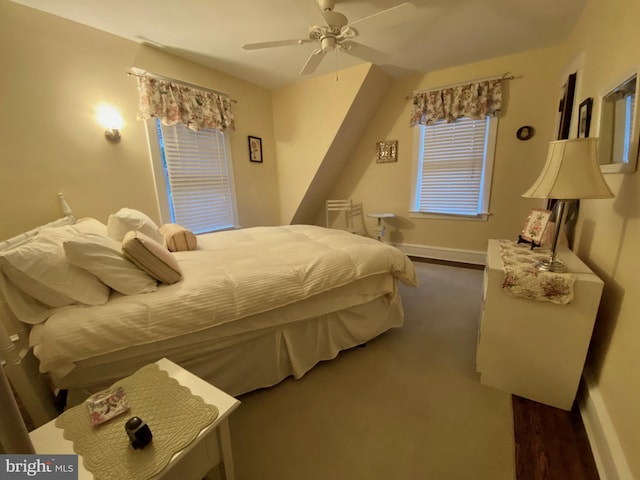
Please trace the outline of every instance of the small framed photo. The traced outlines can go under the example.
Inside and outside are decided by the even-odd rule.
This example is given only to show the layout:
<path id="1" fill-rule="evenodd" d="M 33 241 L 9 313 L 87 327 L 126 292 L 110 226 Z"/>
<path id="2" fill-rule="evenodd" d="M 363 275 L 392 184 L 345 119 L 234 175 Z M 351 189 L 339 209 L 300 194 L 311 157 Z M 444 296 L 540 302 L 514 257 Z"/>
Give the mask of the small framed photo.
<path id="1" fill-rule="evenodd" d="M 262 148 L 262 143 L 261 138 L 253 136 L 248 136 L 249 158 L 251 162 L 263 163 Z"/>
<path id="2" fill-rule="evenodd" d="M 542 243 L 543 235 L 550 218 L 551 212 L 552 211 L 538 208 L 530 210 L 522 232 L 520 234 L 520 239 L 538 246 Z"/>
<path id="3" fill-rule="evenodd" d="M 588 138 L 590 129 L 593 99 L 590 97 L 585 100 L 579 105 L 578 118 L 578 138 Z"/>
<path id="4" fill-rule="evenodd" d="M 528 140 L 533 137 L 535 131 L 533 127 L 528 125 L 526 125 L 521 127 L 517 130 L 516 135 L 518 139 L 524 141 Z"/>
<path id="5" fill-rule="evenodd" d="M 377 142 L 376 147 L 377 154 L 376 157 L 376 163 L 386 163 L 397 162 L 397 156 L 398 140 L 388 141 Z"/>

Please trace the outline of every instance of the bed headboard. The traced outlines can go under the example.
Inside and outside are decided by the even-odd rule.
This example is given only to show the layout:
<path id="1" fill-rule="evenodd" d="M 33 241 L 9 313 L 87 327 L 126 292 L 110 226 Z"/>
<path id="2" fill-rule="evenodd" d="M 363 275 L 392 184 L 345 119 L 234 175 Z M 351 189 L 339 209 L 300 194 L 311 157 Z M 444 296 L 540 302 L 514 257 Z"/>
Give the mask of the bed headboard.
<path id="1" fill-rule="evenodd" d="M 50 419 L 56 413 L 53 404 L 49 405 L 48 393 L 46 384 L 34 378 L 38 376 L 37 363 L 29 351 L 27 325 L 17 319 L 0 293 L 0 361 L 5 369 L 14 387 L 18 392 L 33 421 L 39 425 Z M 28 241 L 45 228 L 62 226 L 77 223 L 71 209 L 65 200 L 62 193 L 58 193 L 58 202 L 64 216 L 56 220 L 13 237 L 0 243 L 0 252 L 16 247 Z"/>

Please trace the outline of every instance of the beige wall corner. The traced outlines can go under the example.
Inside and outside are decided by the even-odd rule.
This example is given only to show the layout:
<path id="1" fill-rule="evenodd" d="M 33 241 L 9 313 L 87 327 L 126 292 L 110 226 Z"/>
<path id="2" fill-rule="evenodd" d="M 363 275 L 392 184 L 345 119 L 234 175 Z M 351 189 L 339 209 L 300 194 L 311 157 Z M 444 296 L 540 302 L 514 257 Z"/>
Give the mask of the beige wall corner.
<path id="1" fill-rule="evenodd" d="M 242 227 L 279 224 L 279 208 L 277 168 L 274 138 L 271 91 L 178 57 L 167 51 L 141 45 L 131 66 L 150 72 L 226 93 L 238 102 L 232 106 L 236 120 L 236 131 L 229 132 L 239 220 Z M 249 161 L 248 136 L 262 138 L 263 162 L 257 163 Z"/>
<path id="2" fill-rule="evenodd" d="M 622 449 L 616 453 L 618 471 L 630 471 L 629 475 L 607 476 L 607 472 L 601 472 L 602 478 L 640 478 L 640 378 L 640 358 L 638 344 L 640 340 L 640 285 L 637 280 L 640 261 L 640 174 L 636 172 L 624 174 L 606 174 L 605 179 L 615 195 L 614 199 L 582 201 L 574 250 L 606 282 L 587 360 L 587 367 L 591 373 L 589 380 L 600 396 L 599 401 L 590 403 L 603 406 L 600 416 L 610 419 L 611 427 L 604 429 L 614 441 L 609 447 Z M 585 51 L 582 85 L 576 102 L 592 96 L 594 103 L 590 136 L 598 136 L 599 119 L 603 95 L 640 66 L 640 30 L 636 24 L 640 14 L 640 4 L 634 0 L 621 0 L 614 2 L 603 0 L 589 0 L 581 20 L 569 40 L 563 47 L 565 63 L 569 63 L 579 52 Z"/>
<path id="3" fill-rule="evenodd" d="M 386 221 L 390 241 L 397 244 L 418 245 L 432 249 L 455 249 L 463 251 L 486 251 L 488 238 L 517 238 L 524 224 L 528 211 L 541 204 L 521 197 L 537 177 L 546 157 L 548 142 L 552 140 L 560 85 L 556 80 L 560 67 L 559 50 L 551 48 L 498 58 L 421 75 L 417 74 L 397 79 L 388 90 L 370 124 L 361 137 L 346 166 L 329 195 L 334 198 L 351 198 L 363 207 L 366 230 L 371 233 L 377 219 L 366 217 L 367 212 L 393 212 L 396 217 Z M 409 126 L 411 100 L 406 98 L 414 91 L 500 75 L 506 72 L 516 75 L 516 79 L 505 82 L 505 110 L 499 121 L 490 205 L 491 215 L 487 221 L 410 217 L 412 170 L 415 159 L 414 144 L 414 129 Z M 376 163 L 376 142 L 398 140 L 398 161 L 394 163 Z M 528 142 L 516 139 L 516 131 L 523 125 L 532 125 L 537 133 Z"/>
<path id="4" fill-rule="evenodd" d="M 336 73 L 307 80 L 275 91 L 273 95 L 273 105 L 276 142 L 276 152 L 278 159 L 278 182 L 280 186 L 280 201 L 281 223 L 311 223 L 362 131 L 365 128 L 378 105 L 377 101 L 390 83 L 390 79 L 382 70 L 369 64 L 365 64 L 341 71 Z"/>
<path id="5" fill-rule="evenodd" d="M 0 40 L 3 46 L 3 73 L 0 77 L 0 105 L 5 113 L 0 120 L 2 132 L 0 158 L 0 238 L 6 238 L 60 216 L 56 195 L 62 192 L 78 217 L 93 217 L 106 222 L 108 215 L 125 206 L 142 210 L 158 221 L 159 214 L 144 122 L 136 120 L 137 90 L 135 78 L 125 75 L 132 65 L 226 92 L 239 101 L 234 110 L 239 130 L 229 135 L 233 159 L 240 224 L 248 226 L 278 223 L 279 216 L 270 91 L 181 59 L 165 52 L 158 52 L 122 38 L 8 1 L 0 3 Z M 105 141 L 104 130 L 95 120 L 95 107 L 104 102 L 114 105 L 123 116 L 122 140 L 116 145 Z M 264 163 L 258 164 L 249 162 L 247 134 L 263 137 Z"/>

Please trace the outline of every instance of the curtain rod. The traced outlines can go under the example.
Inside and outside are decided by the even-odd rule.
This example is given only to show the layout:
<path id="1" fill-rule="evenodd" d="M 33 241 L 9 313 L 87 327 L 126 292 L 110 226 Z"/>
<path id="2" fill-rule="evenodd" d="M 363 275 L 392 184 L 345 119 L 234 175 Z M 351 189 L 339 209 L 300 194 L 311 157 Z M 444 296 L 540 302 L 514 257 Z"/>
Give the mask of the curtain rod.
<path id="1" fill-rule="evenodd" d="M 508 80 L 513 80 L 517 78 L 522 78 L 522 75 L 510 75 L 507 72 L 501 75 L 497 75 L 466 81 L 434 87 L 432 87 L 412 92 L 413 93 L 409 96 L 404 97 L 407 99 L 411 99 L 417 94 L 447 88 L 468 84 L 485 81 L 493 80 L 497 79 Z"/>
<path id="2" fill-rule="evenodd" d="M 194 84 L 179 80 L 148 72 L 140 73 L 126 72 L 126 76 L 132 76 L 140 78 L 149 77 L 167 81 L 189 87 L 210 92 L 216 94 L 225 96 L 230 98 L 233 103 L 239 103 L 236 99 L 231 98 L 229 94 L 219 91 L 204 87 Z"/>

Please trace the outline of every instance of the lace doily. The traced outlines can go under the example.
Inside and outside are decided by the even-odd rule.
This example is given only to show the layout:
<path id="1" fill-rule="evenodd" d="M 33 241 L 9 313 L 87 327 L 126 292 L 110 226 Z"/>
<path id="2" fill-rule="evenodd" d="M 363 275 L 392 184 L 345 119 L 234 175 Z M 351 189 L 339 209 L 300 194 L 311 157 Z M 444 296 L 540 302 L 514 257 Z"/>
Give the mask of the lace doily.
<path id="1" fill-rule="evenodd" d="M 207 404 L 199 397 L 193 395 L 188 388 L 181 385 L 155 364 L 149 364 L 132 375 L 115 383 L 113 387 L 122 386 L 131 407 L 129 411 L 94 428 L 91 424 L 87 404 L 83 403 L 64 412 L 55 422 L 56 426 L 64 430 L 63 436 L 72 441 L 74 450 L 81 455 L 85 468 L 93 473 L 96 480 L 147 479 L 159 473 L 169 462 L 173 455 L 187 446 L 195 439 L 201 430 L 211 424 L 218 417 L 218 407 Z M 133 449 L 124 427 L 127 420 L 137 415 L 150 427 L 153 437 L 152 442 L 141 450 Z"/>
<path id="2" fill-rule="evenodd" d="M 518 244 L 509 240 L 500 240 L 499 244 L 503 262 L 505 276 L 502 287 L 507 293 L 532 300 L 547 301 L 559 304 L 569 304 L 573 299 L 573 285 L 577 276 L 571 273 L 546 272 L 537 270 L 535 266 L 539 261 L 548 259 L 550 254 L 549 250 L 531 250 L 529 246 Z"/>

